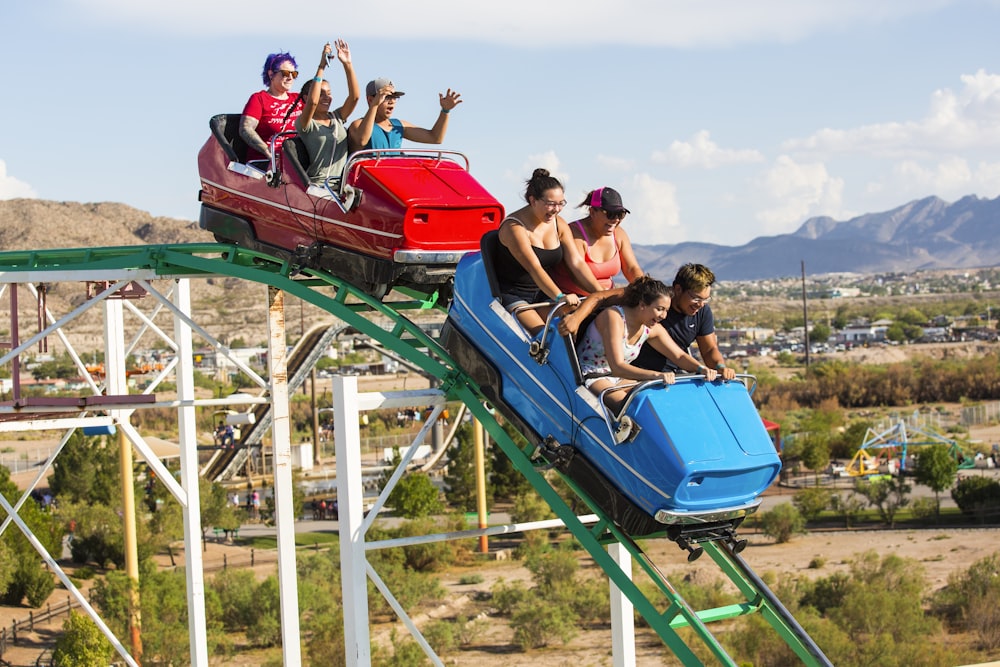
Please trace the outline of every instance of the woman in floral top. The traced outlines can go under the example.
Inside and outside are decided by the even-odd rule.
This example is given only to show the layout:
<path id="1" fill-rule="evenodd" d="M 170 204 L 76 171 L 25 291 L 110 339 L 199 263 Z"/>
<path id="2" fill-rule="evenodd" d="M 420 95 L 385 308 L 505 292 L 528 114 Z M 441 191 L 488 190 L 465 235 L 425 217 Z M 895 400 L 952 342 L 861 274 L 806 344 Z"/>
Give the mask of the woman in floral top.
<path id="1" fill-rule="evenodd" d="M 669 385 L 675 381 L 674 373 L 642 369 L 631 364 L 646 341 L 682 369 L 704 374 L 707 381 L 713 381 L 718 373 L 714 370 L 705 368 L 693 357 L 681 349 L 658 323 L 665 317 L 670 307 L 670 288 L 662 282 L 646 275 L 639 278 L 626 287 L 620 305 L 605 309 L 591 323 L 577 347 L 577 351 L 585 385 L 598 395 L 606 389 L 622 384 L 627 380 L 660 380 Z M 627 388 L 607 392 L 605 399 L 611 409 L 618 410 L 627 393 Z"/>

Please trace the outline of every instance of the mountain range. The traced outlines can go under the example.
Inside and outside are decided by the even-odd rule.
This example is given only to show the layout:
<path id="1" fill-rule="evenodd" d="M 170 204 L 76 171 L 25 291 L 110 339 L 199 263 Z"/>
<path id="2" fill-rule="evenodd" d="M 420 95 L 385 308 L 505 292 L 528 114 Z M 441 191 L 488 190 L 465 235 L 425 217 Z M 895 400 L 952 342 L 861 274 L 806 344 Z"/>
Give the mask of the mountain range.
<path id="1" fill-rule="evenodd" d="M 951 204 L 933 195 L 885 212 L 865 214 L 842 222 L 824 216 L 808 219 L 793 234 L 759 237 L 739 247 L 693 242 L 652 246 L 634 245 L 636 256 L 644 270 L 663 279 L 672 278 L 678 266 L 689 261 L 709 265 L 720 280 L 755 280 L 799 276 L 803 261 L 808 274 L 909 272 L 917 270 L 974 268 L 1000 266 L 1000 199 L 983 199 L 971 194 Z M 0 250 L 203 242 L 212 240 L 195 222 L 154 216 L 123 204 L 59 202 L 31 199 L 0 200 Z"/>
<path id="2" fill-rule="evenodd" d="M 741 246 L 727 246 L 693 242 L 651 246 L 635 246 L 636 257 L 645 271 L 662 279 L 671 278 L 682 263 L 693 262 L 709 265 L 719 280 L 755 280 L 799 276 L 804 261 L 806 272 L 813 275 L 844 272 L 866 274 L 923 270 L 990 267 L 1000 265 L 1000 197 L 991 200 L 969 195 L 951 204 L 935 196 L 914 201 L 886 212 L 865 214 L 843 222 L 824 216 L 808 219 L 793 233 L 757 238 Z"/>

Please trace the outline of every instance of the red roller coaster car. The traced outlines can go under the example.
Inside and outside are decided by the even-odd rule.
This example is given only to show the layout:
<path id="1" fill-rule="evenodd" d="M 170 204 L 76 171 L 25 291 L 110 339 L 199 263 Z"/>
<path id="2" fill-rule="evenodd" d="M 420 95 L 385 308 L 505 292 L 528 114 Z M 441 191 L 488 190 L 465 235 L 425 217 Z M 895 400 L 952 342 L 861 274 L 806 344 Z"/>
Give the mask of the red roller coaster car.
<path id="1" fill-rule="evenodd" d="M 481 237 L 498 226 L 504 215 L 503 206 L 471 176 L 466 156 L 452 151 L 395 149 L 361 151 L 349 157 L 342 177 L 328 179 L 323 185 L 310 184 L 305 168 L 310 162 L 303 142 L 288 132 L 276 160 L 247 163 L 245 143 L 238 137 L 239 114 L 219 114 L 210 120 L 211 135 L 199 152 L 201 227 L 213 233 L 216 239 L 268 253 L 302 266 L 321 268 L 380 299 L 397 285 L 450 299 L 454 272 L 461 255 L 478 250 Z"/>

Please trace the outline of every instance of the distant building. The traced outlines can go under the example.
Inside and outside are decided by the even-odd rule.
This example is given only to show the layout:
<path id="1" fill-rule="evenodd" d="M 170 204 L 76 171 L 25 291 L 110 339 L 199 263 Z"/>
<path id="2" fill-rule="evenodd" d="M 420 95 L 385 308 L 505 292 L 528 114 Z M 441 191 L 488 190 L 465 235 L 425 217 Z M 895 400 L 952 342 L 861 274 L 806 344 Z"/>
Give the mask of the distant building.
<path id="1" fill-rule="evenodd" d="M 862 344 L 870 342 L 883 342 L 886 338 L 886 332 L 890 324 L 881 320 L 877 322 L 868 324 L 852 324 L 846 327 L 836 334 L 836 342 L 845 343 Z"/>

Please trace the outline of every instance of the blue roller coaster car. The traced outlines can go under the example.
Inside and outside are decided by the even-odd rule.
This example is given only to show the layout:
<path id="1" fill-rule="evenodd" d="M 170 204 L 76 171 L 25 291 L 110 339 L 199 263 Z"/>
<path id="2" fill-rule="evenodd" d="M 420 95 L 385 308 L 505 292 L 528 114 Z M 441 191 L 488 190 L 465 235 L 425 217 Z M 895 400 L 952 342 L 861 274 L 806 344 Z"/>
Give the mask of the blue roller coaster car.
<path id="1" fill-rule="evenodd" d="M 531 337 L 499 302 L 490 259 L 498 239 L 494 231 L 483 237 L 482 252 L 466 255 L 456 268 L 454 296 L 442 339 L 450 354 L 476 380 L 484 394 L 537 447 L 539 455 L 566 475 L 632 538 L 664 533 L 696 557 L 700 551 L 689 544 L 723 538 L 741 550 L 746 541 L 735 541 L 735 528 L 760 505 L 758 496 L 773 482 L 780 470 L 781 462 L 750 396 L 756 380 L 748 375 L 729 382 L 706 382 L 702 376 L 679 376 L 676 383 L 668 386 L 659 381 L 635 383 L 618 415 L 583 385 L 573 341 L 556 333 L 557 318 L 552 316 L 543 331 Z"/>

